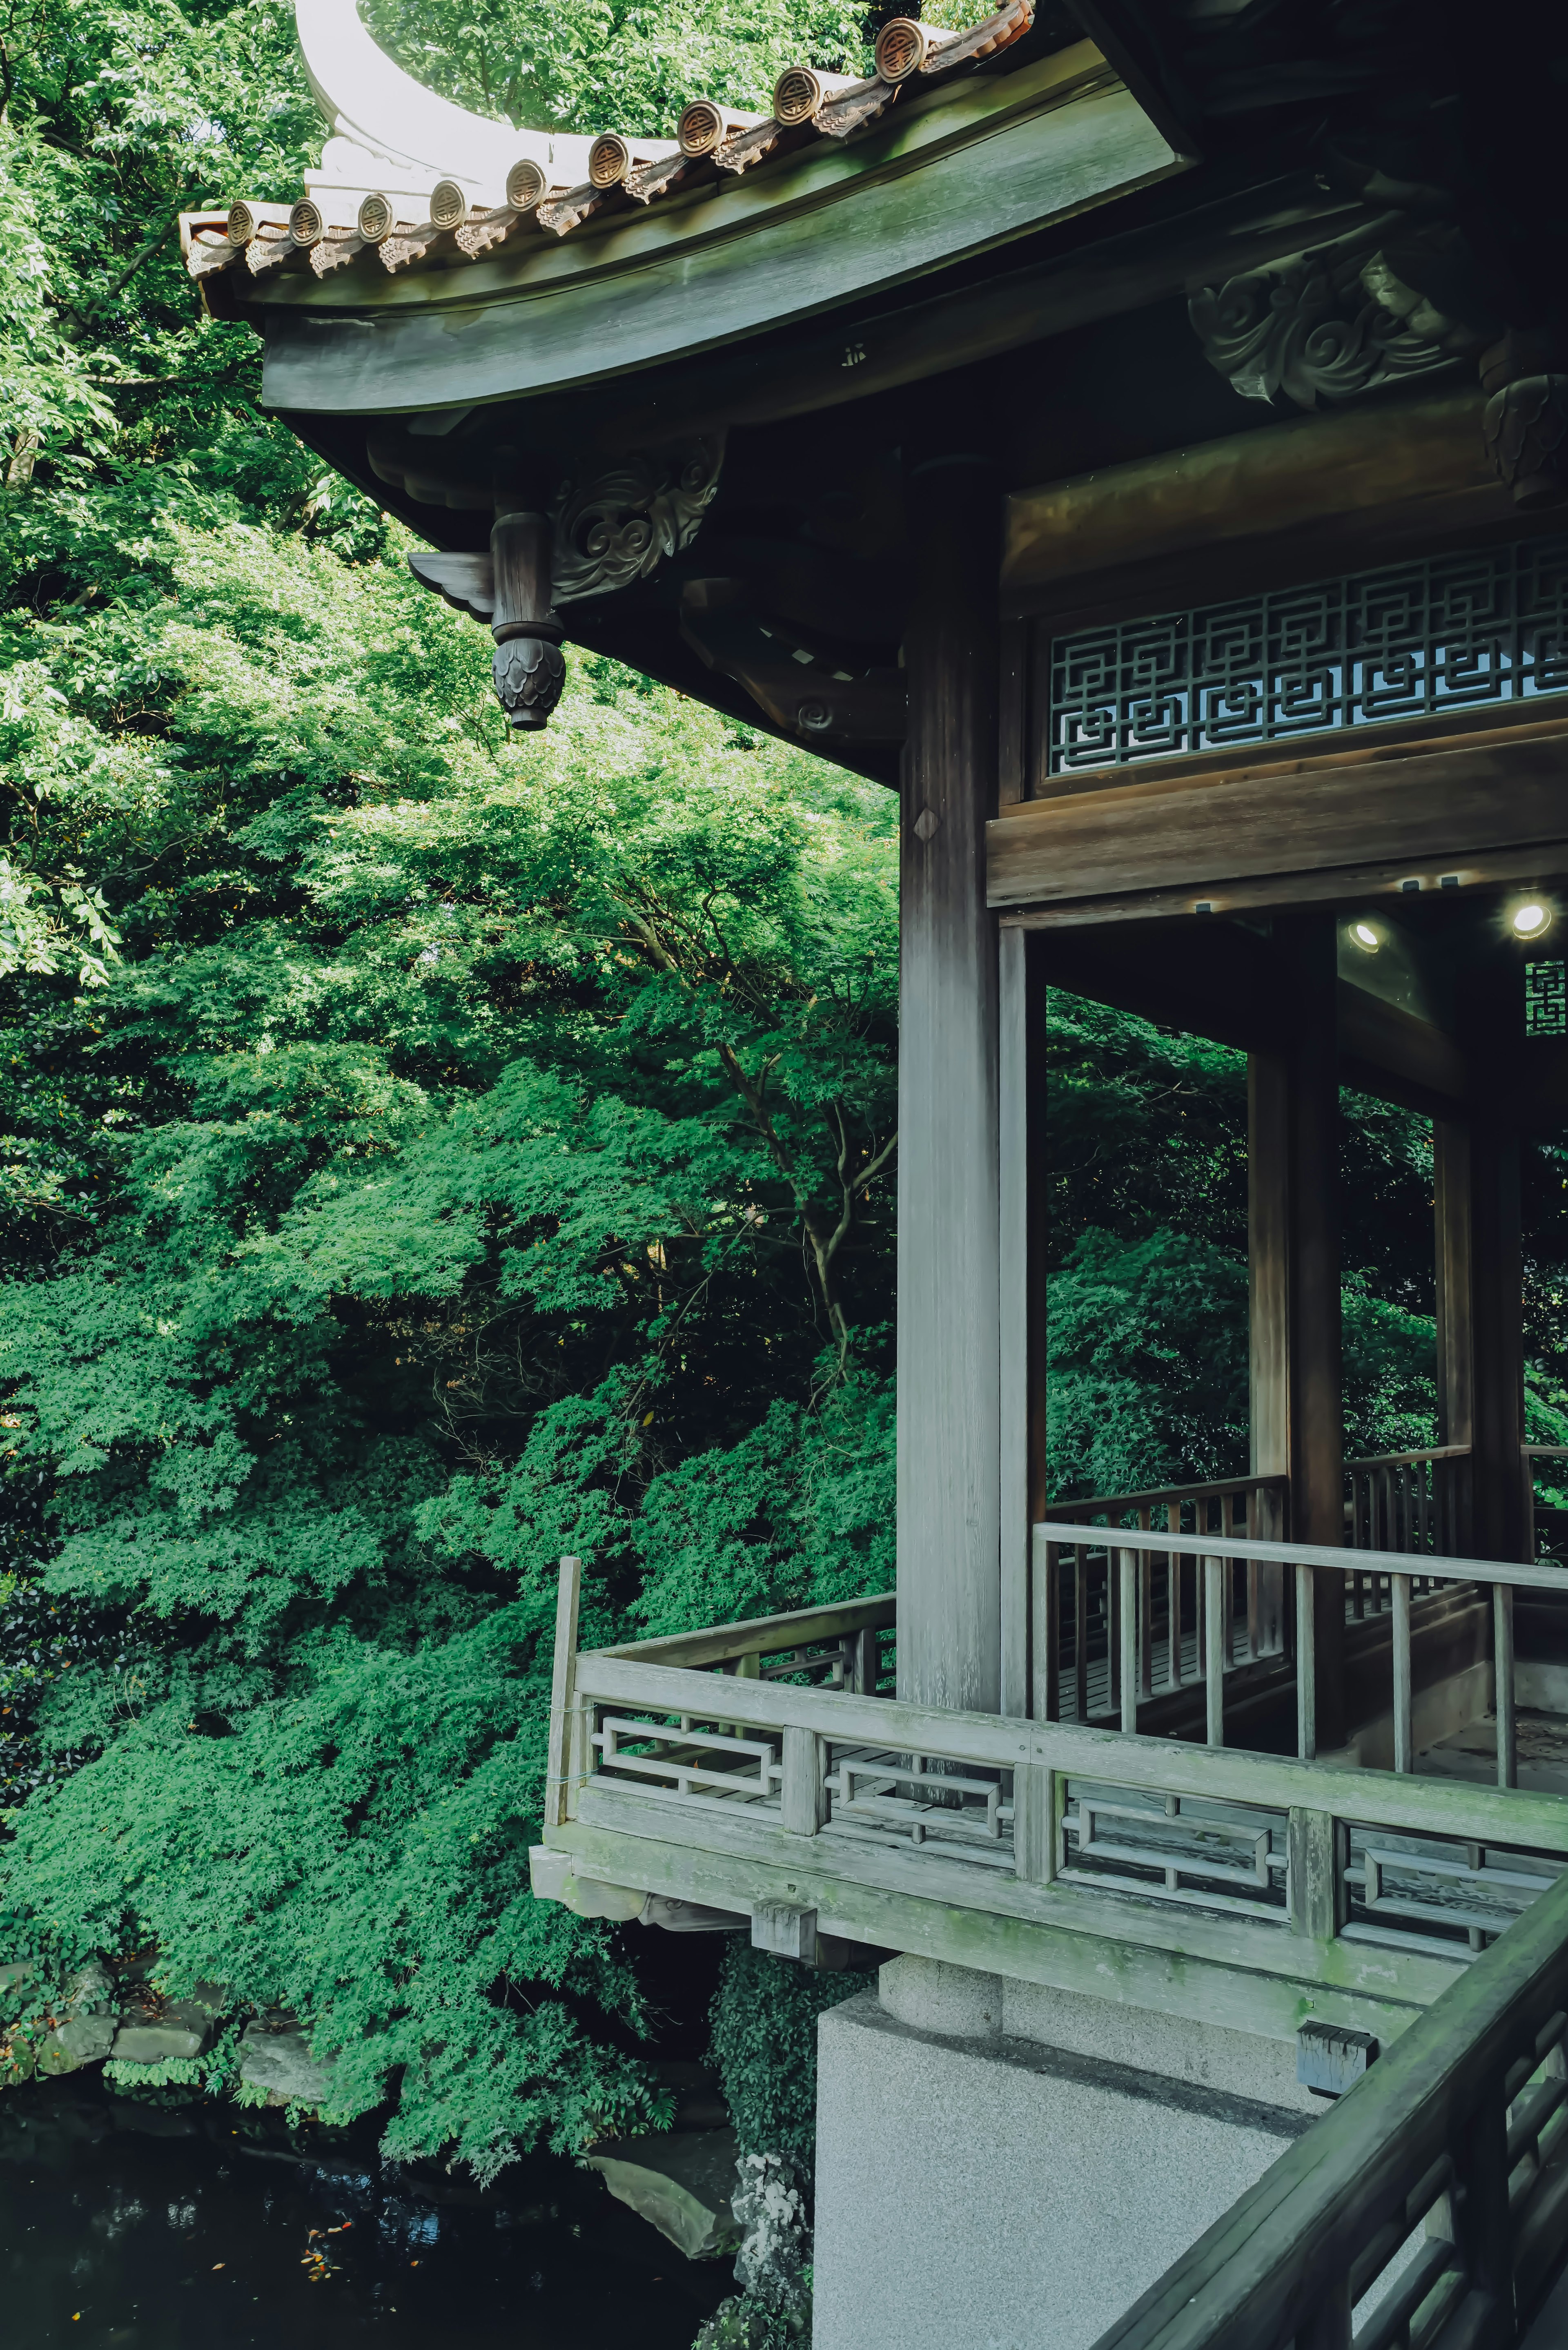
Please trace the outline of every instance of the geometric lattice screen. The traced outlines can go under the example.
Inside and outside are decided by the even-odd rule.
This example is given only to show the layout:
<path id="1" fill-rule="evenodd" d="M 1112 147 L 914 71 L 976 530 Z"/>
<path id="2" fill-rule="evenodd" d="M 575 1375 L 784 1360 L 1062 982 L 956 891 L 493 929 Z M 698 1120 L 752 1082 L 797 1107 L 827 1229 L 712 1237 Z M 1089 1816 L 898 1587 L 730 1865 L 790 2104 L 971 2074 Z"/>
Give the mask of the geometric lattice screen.
<path id="1" fill-rule="evenodd" d="M 1527 962 L 1524 968 L 1525 988 L 1525 1034 L 1533 1036 L 1561 1036 L 1568 1034 L 1568 977 L 1562 961 Z"/>
<path id="2" fill-rule="evenodd" d="M 1058 638 L 1052 646 L 1048 770 L 1052 774 L 1133 763 L 1172 754 L 1265 743 L 1568 691 L 1568 536 L 1443 556 Z"/>

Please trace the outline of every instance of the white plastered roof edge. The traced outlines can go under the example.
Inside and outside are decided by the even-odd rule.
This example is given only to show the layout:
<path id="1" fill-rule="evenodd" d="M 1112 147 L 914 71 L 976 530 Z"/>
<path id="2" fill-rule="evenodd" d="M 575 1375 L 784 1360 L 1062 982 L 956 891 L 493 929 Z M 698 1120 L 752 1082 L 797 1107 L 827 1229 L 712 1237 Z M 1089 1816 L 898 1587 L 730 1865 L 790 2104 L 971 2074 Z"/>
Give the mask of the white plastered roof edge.
<path id="1" fill-rule="evenodd" d="M 591 138 L 514 129 L 469 112 L 423 88 L 382 52 L 363 26 L 355 0 L 296 0 L 296 36 L 313 95 L 333 132 L 395 166 L 400 183 L 428 188 L 445 176 L 470 187 L 503 187 L 511 166 L 525 157 L 538 163 L 553 184 L 576 184 L 587 179 Z"/>

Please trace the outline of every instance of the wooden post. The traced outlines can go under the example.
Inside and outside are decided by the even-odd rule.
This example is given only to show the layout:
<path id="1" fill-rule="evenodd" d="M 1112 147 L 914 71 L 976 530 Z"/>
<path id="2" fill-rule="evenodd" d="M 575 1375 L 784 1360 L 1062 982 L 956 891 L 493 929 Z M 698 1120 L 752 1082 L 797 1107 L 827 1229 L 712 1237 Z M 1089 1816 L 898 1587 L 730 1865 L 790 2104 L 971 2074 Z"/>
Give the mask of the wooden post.
<path id="1" fill-rule="evenodd" d="M 1291 1538 L 1338 1548 L 1344 1531 L 1339 1206 L 1336 925 L 1332 915 L 1282 918 L 1274 929 L 1291 1028 L 1278 1045 L 1249 1055 L 1249 1236 L 1251 1324 L 1251 1469 L 1259 1475 L 1289 1471 Z M 1302 1723 L 1302 1752 L 1331 1751 L 1344 1741 L 1344 1577 L 1336 1570 L 1316 1570 L 1310 1605 L 1297 1607 L 1298 1672 L 1314 1695 L 1314 1712 Z M 1309 1623 L 1314 1646 L 1310 1665 L 1301 1652 Z"/>
<path id="2" fill-rule="evenodd" d="M 1026 964 L 1027 934 L 1019 928 L 1002 929 L 999 939 L 999 1090 L 1000 1409 L 1001 1711 L 1006 1716 L 1025 1717 L 1030 1710 L 1030 1451 L 1029 1274 L 1030 1245 L 1029 1107 Z"/>
<path id="3" fill-rule="evenodd" d="M 826 1747 L 820 1734 L 808 1729 L 793 1726 L 784 1728 L 782 1740 L 781 1825 L 785 1831 L 808 1837 L 817 1835 L 827 1818 L 827 1797 L 826 1786 Z"/>
<path id="4" fill-rule="evenodd" d="M 996 787 L 1000 485 L 989 457 L 956 452 L 911 461 L 905 482 L 912 556 L 912 608 L 905 645 L 909 713 L 902 783 L 898 1324 L 898 1686 L 903 1700 L 995 1712 L 1001 1704 L 1001 1472 L 996 923 L 985 906 L 984 831 Z"/>
<path id="5" fill-rule="evenodd" d="M 1474 1333 L 1472 1504 L 1475 1555 L 1501 1561 L 1529 1561 L 1534 1548 L 1523 1461 L 1523 1407 L 1522 1289 L 1519 1147 L 1517 1136 L 1479 1119 L 1470 1135 L 1471 1304 Z"/>
<path id="6" fill-rule="evenodd" d="M 1125 1548 L 1118 1551 L 1118 1587 L 1116 1596 L 1120 1629 L 1119 1648 L 1119 1700 L 1121 1731 L 1131 1735 L 1137 1730 L 1137 1702 L 1140 1681 L 1139 1660 L 1140 1640 L 1148 1640 L 1147 1619 L 1140 1626 L 1137 1600 L 1139 1553 Z"/>
<path id="7" fill-rule="evenodd" d="M 1413 1770 L 1413 1698 L 1411 1630 L 1412 1576 L 1397 1572 L 1391 1577 L 1394 1752 L 1395 1772 L 1407 1774 Z"/>
<path id="8" fill-rule="evenodd" d="M 573 1772 L 567 1766 L 575 1760 L 581 1770 L 587 1759 L 571 1756 L 570 1720 L 574 1710 L 574 1688 L 581 1577 L 581 1559 L 565 1555 L 560 1562 L 543 1823 L 547 1826 L 563 1826 L 569 1817 Z"/>

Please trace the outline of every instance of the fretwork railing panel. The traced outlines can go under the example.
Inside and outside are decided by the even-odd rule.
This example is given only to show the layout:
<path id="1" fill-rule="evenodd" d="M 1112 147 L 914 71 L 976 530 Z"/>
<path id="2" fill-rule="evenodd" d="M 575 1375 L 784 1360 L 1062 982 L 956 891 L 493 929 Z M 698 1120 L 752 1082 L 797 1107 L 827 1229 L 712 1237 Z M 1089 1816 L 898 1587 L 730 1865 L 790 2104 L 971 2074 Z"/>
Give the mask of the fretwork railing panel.
<path id="1" fill-rule="evenodd" d="M 1564 1873 L 1563 1863 L 1543 1854 L 1350 1825 L 1342 1879 L 1347 1893 L 1344 1939 L 1426 1950 L 1443 1957 L 1478 1951 L 1492 1941 Z"/>
<path id="2" fill-rule="evenodd" d="M 1008 1870 L 1014 1866 L 1012 1773 L 1002 1771 L 969 1771 L 918 1752 L 901 1753 L 829 1742 L 822 1779 L 827 1804 L 823 1833 L 913 1852 L 927 1850 L 944 1858 Z"/>
<path id="3" fill-rule="evenodd" d="M 1057 1879 L 1199 1909 L 1241 1915 L 1271 1924 L 1288 1925 L 1289 1820 L 1285 1813 L 1070 1778 L 1066 1782 Z"/>

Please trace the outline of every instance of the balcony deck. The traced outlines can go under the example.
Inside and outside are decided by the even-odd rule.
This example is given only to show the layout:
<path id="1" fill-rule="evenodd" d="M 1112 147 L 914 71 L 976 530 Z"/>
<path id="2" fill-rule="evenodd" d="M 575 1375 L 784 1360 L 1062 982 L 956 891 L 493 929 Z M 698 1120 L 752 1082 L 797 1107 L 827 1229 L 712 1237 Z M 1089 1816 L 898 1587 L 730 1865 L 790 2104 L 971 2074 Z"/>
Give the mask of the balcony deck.
<path id="1" fill-rule="evenodd" d="M 1568 1721 L 1511 1707 L 1513 1596 L 1568 1596 L 1563 1570 L 1385 1552 L 1335 1553 L 1238 1536 L 1107 1528 L 1054 1523 L 1036 1530 L 1037 1567 L 1058 1596 L 1066 1652 L 1037 1621 L 1041 1688 L 1056 1713 L 1083 1700 L 1085 1719 L 1023 1719 L 909 1706 L 886 1692 L 886 1648 L 898 1639 L 892 1596 L 594 1653 L 576 1649 L 576 1568 L 563 1567 L 549 1805 L 535 1887 L 587 1915 L 736 1924 L 764 1947 L 832 1963 L 847 1943 L 915 1953 L 1286 2038 L 1309 2016 L 1395 2037 L 1568 1867 Z M 1345 1602 L 1384 1689 L 1381 1740 L 1398 1767 L 1366 1768 L 1355 1747 L 1321 1759 L 1312 1752 L 1310 1675 L 1299 1669 L 1293 1624 L 1314 1607 L 1315 1577 L 1355 1565 Z M 1423 1622 L 1468 1627 L 1460 1655 L 1468 1719 L 1448 1721 L 1422 1683 Z M 1240 1726 L 1303 1724 L 1297 1754 L 1227 1742 Z M 1501 1670 L 1472 1657 L 1476 1624 L 1501 1632 Z M 1495 1684 L 1505 1690 L 1501 1723 L 1486 1711 Z M 1168 1645 L 1171 1604 L 1183 1637 Z"/>

